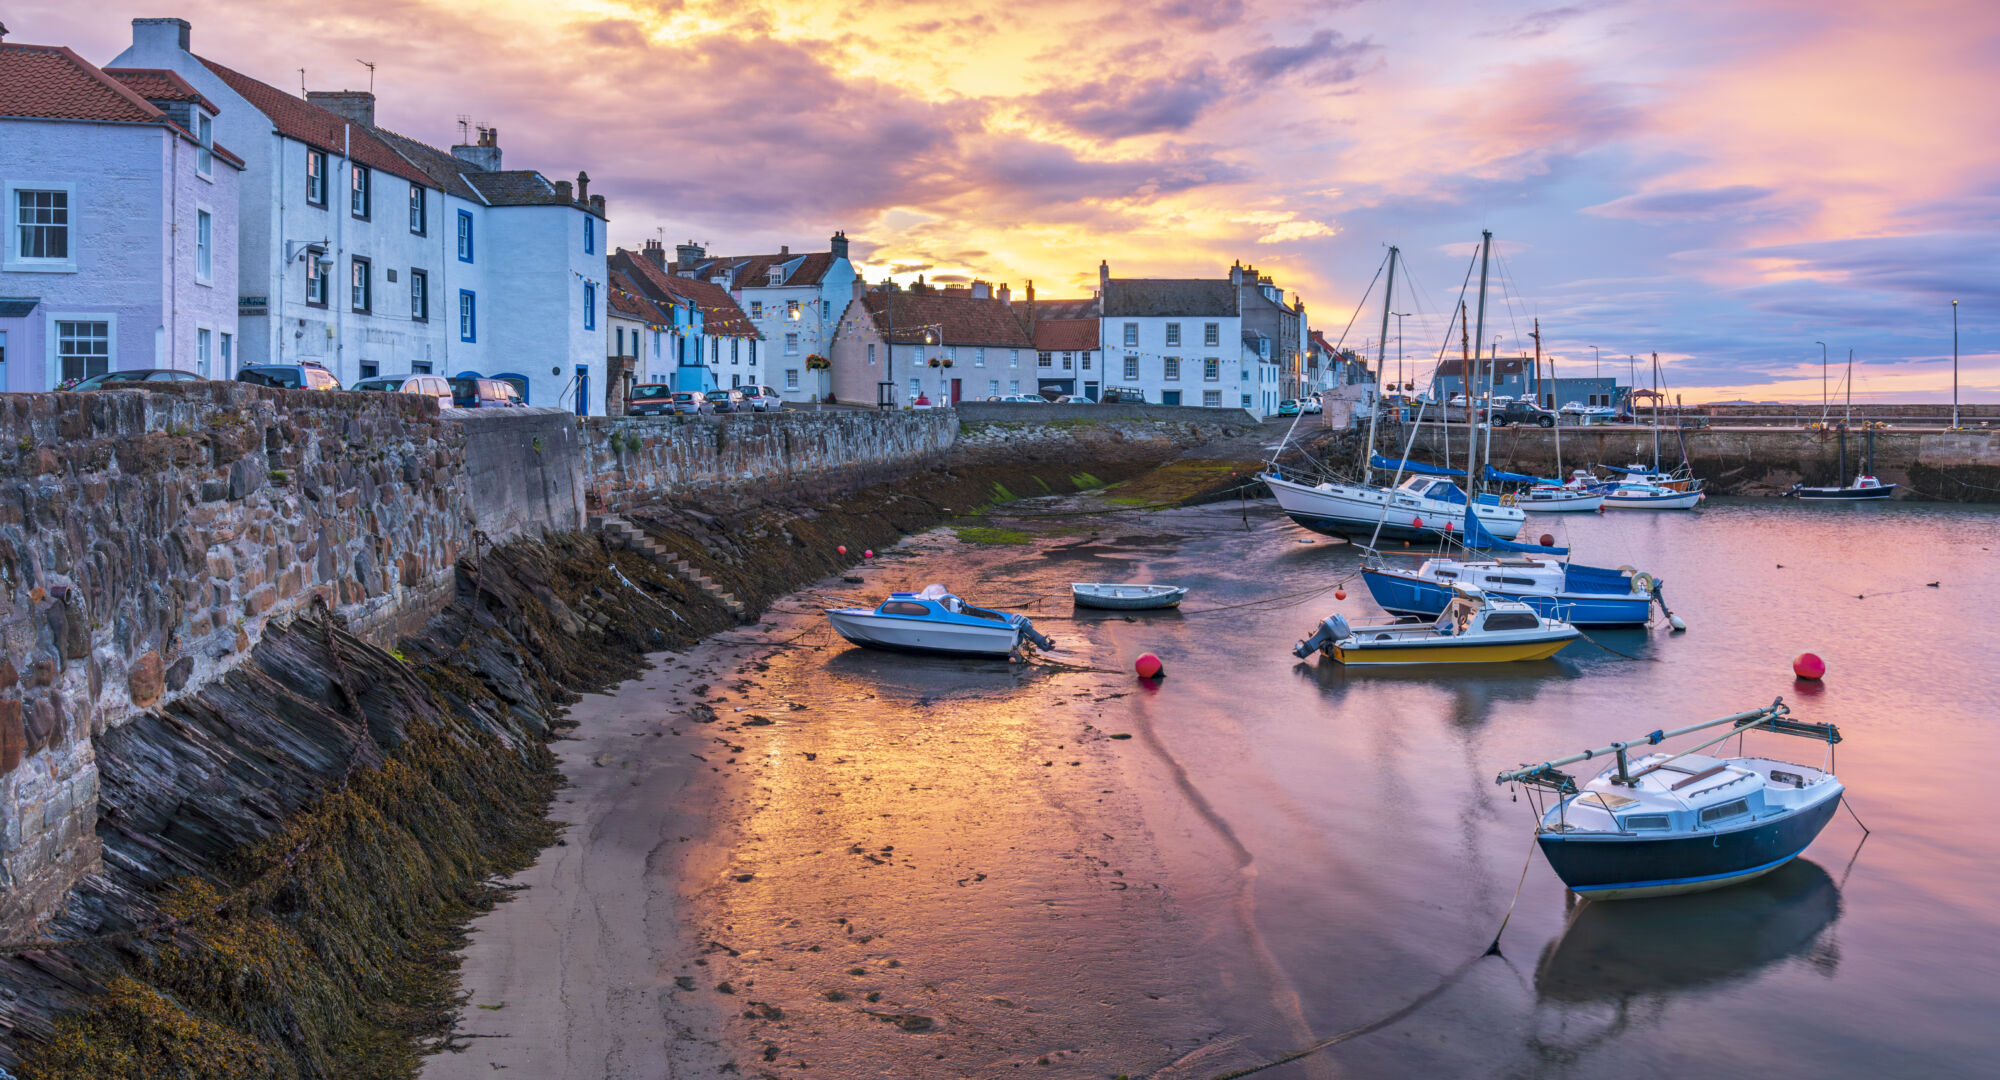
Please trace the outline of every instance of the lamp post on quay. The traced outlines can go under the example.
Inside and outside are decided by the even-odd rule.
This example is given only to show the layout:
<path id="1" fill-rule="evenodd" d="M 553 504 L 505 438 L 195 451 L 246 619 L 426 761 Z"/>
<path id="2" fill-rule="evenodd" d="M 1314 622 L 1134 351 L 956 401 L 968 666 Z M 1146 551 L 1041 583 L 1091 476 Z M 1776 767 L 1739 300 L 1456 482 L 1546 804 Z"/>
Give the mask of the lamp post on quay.
<path id="1" fill-rule="evenodd" d="M 1827 374 L 1827 347 L 1825 343 L 1820 341 L 1813 342 L 1820 345 L 1822 349 L 1822 395 L 1823 399 L 1822 424 L 1825 424 L 1828 405 Z"/>
<path id="2" fill-rule="evenodd" d="M 1958 369 L 1959 361 L 1958 320 L 1957 316 L 1959 300 L 1953 299 L 1952 304 L 1953 326 L 1953 409 L 1951 426 L 1955 431 L 1959 426 L 1959 378 Z"/>

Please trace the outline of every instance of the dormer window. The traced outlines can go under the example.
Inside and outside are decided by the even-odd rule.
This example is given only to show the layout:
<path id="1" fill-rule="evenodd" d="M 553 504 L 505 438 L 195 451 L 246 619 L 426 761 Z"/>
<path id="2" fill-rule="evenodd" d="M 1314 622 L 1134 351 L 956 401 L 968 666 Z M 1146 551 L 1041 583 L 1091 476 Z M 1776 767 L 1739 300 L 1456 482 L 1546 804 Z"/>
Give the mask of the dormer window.
<path id="1" fill-rule="evenodd" d="M 781 267 L 773 266 L 768 269 L 767 276 L 767 283 L 772 286 L 776 286 L 782 284 L 783 275 Z"/>

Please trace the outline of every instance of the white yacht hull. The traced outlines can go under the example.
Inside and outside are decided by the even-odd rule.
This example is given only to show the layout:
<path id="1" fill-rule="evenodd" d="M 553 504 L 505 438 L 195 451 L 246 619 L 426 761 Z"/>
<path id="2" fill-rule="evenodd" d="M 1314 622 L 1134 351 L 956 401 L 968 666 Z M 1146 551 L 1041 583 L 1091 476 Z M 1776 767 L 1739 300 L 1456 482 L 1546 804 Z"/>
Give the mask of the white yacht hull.
<path id="1" fill-rule="evenodd" d="M 1426 539 L 1463 529 L 1465 505 L 1409 496 L 1399 491 L 1342 484 L 1304 485 L 1265 473 L 1262 478 L 1286 514 L 1303 526 L 1325 534 L 1344 536 L 1373 536 L 1379 521 L 1383 538 Z M 1498 538 L 1512 540 L 1520 533 L 1526 516 L 1519 507 L 1481 504 L 1474 509 L 1483 527 Z"/>
<path id="2" fill-rule="evenodd" d="M 1704 496 L 1702 492 L 1698 491 L 1676 492 L 1669 495 L 1619 495 L 1615 493 L 1606 495 L 1602 504 L 1605 508 L 1674 510 L 1679 509 L 1692 509 L 1701 502 Z"/>
<path id="3" fill-rule="evenodd" d="M 1605 497 L 1602 493 L 1568 492 L 1538 496 L 1531 492 L 1517 497 L 1516 506 L 1525 511 L 1539 513 L 1560 512 L 1595 512 L 1604 506 Z"/>

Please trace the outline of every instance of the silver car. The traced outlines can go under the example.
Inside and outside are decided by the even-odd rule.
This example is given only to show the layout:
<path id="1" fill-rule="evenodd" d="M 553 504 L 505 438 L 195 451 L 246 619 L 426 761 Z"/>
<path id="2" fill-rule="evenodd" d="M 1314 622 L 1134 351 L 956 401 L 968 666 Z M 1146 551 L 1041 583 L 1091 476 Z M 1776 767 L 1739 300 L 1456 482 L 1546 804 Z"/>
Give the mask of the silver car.
<path id="1" fill-rule="evenodd" d="M 751 411 L 760 412 L 779 411 L 782 407 L 782 400 L 773 387 L 760 385 L 741 386 L 745 402 Z"/>
<path id="2" fill-rule="evenodd" d="M 436 400 L 440 408 L 455 408 L 454 399 L 448 380 L 442 376 L 426 374 L 402 375 L 370 378 L 357 381 L 350 389 L 360 391 L 418 394 Z"/>

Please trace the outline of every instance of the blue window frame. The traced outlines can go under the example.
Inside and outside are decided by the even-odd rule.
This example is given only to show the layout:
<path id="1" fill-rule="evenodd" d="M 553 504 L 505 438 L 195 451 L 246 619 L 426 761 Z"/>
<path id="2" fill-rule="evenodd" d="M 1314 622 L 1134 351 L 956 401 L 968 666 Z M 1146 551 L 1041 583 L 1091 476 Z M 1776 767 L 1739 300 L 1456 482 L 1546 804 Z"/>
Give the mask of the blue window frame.
<path id="1" fill-rule="evenodd" d="M 469 343 L 476 342 L 476 296 L 471 290 L 459 290 L 459 316 L 461 341 Z"/>
<path id="2" fill-rule="evenodd" d="M 587 281 L 584 286 L 584 299 L 585 303 L 584 318 L 584 329 L 593 331 L 595 327 L 596 285 Z"/>
<path id="3" fill-rule="evenodd" d="M 587 215 L 584 219 L 584 250 L 586 254 L 595 254 L 595 218 Z"/>
<path id="4" fill-rule="evenodd" d="M 473 217 L 469 211 L 458 210 L 457 254 L 460 261 L 470 263 L 474 261 Z"/>

